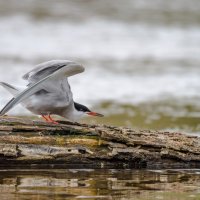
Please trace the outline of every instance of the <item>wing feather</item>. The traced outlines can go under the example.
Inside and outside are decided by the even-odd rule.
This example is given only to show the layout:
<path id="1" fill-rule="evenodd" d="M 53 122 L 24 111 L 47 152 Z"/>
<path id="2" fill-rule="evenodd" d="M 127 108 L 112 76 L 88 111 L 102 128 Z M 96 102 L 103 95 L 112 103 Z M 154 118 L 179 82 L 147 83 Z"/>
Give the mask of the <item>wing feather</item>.
<path id="1" fill-rule="evenodd" d="M 66 66 L 59 69 L 51 74 L 47 76 L 35 83 L 31 84 L 28 88 L 24 90 L 20 93 L 17 96 L 7 103 L 7 104 L 0 112 L 0 116 L 4 115 L 6 113 L 16 105 L 18 104 L 40 90 L 43 89 L 42 86 L 44 84 L 48 84 L 48 81 L 56 81 L 64 78 L 69 77 L 82 72 L 84 71 L 84 67 L 81 65 L 71 62 Z"/>
<path id="2" fill-rule="evenodd" d="M 67 60 L 53 60 L 51 61 L 45 62 L 38 65 L 34 69 L 27 73 L 22 77 L 24 80 L 28 80 L 30 83 L 34 83 L 42 79 L 58 70 L 70 64 L 70 63 L 74 63 L 74 62 Z"/>

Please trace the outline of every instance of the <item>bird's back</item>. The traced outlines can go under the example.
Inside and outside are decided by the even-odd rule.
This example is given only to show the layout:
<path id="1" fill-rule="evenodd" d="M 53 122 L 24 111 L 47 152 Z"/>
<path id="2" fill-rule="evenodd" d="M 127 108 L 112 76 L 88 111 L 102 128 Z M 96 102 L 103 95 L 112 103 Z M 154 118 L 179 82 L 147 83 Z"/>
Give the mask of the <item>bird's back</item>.
<path id="1" fill-rule="evenodd" d="M 19 93 L 12 101 L 8 102 L 4 108 L 0 111 L 0 115 L 3 115 L 19 103 L 23 103 L 25 107 L 30 108 L 31 111 L 38 114 L 42 111 L 49 113 L 56 114 L 60 113 L 50 112 L 53 110 L 55 111 L 62 110 L 65 108 L 67 109 L 73 105 L 73 98 L 69 83 L 67 78 L 76 74 L 80 73 L 84 71 L 84 67 L 77 63 L 67 60 L 52 60 L 54 61 L 49 61 L 38 65 L 32 70 L 24 75 L 23 79 L 27 80 L 28 82 L 27 88 Z"/>
<path id="2" fill-rule="evenodd" d="M 28 99 L 28 101 L 25 101 L 26 107 L 33 112 L 37 113 L 39 111 L 44 110 L 42 111 L 48 110 L 52 113 L 54 110 L 57 111 L 61 108 L 63 109 L 67 107 L 73 103 L 73 95 L 70 88 L 67 77 L 62 77 L 64 78 L 60 80 L 50 81 L 45 82 L 40 86 L 42 87 L 41 91 L 36 92 L 33 96 Z M 25 74 L 22 78 L 28 81 L 29 82 L 28 86 L 29 86 L 52 74 L 58 70 L 59 70 L 64 67 L 73 62 L 72 62 L 68 60 L 53 60 L 51 61 L 45 62 L 38 65 L 32 70 Z M 59 114 L 57 113 L 53 112 L 55 113 L 53 114 Z"/>

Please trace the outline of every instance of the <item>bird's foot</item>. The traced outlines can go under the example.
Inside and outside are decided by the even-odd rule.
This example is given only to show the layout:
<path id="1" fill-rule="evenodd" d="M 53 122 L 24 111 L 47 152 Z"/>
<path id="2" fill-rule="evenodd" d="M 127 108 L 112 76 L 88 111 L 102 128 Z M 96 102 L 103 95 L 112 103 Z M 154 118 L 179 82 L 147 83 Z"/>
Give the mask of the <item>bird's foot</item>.
<path id="1" fill-rule="evenodd" d="M 56 124 L 60 124 L 58 122 L 53 119 L 52 119 L 50 115 L 48 115 L 49 118 L 51 123 Z"/>
<path id="2" fill-rule="evenodd" d="M 57 122 L 53 119 L 52 119 L 50 115 L 40 115 L 44 118 L 42 119 L 45 119 L 46 122 L 54 124 L 60 124 Z"/>

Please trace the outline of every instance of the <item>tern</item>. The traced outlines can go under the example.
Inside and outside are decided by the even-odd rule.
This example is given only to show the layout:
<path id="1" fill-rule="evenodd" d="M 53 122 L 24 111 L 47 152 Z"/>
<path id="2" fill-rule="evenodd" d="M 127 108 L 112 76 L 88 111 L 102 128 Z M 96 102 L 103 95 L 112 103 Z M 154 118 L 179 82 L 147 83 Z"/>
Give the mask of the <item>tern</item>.
<path id="1" fill-rule="evenodd" d="M 41 115 L 47 122 L 58 123 L 50 115 L 57 115 L 66 118 L 71 121 L 77 121 L 85 114 L 93 116 L 97 116 L 102 117 L 103 115 L 92 111 L 84 105 L 74 102 L 72 92 L 70 86 L 68 82 L 68 77 L 84 72 L 84 68 L 82 65 L 72 61 L 66 60 L 53 60 L 51 61 L 45 62 L 38 65 L 32 70 L 24 75 L 22 78 L 28 81 L 28 85 L 24 88 L 14 86 L 4 82 L 0 82 L 0 84 L 14 96 L 5 106 L 0 112 L 0 116 L 4 115 L 15 106 L 20 103 L 27 109 L 33 113 L 37 115 Z"/>

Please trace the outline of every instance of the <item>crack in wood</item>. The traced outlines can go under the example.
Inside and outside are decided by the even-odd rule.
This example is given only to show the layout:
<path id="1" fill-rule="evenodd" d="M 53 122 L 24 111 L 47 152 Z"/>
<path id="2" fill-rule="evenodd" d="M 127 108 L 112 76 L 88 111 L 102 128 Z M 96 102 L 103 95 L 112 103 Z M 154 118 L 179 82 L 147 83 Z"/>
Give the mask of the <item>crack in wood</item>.
<path id="1" fill-rule="evenodd" d="M 168 166 L 173 167 L 196 166 L 200 166 L 200 137 L 178 133 L 146 130 L 138 131 L 128 128 L 100 125 L 91 125 L 69 122 L 60 121 L 60 124 L 54 125 L 39 121 L 34 121 L 27 119 L 11 117 L 0 117 L 0 167 L 10 163 L 20 164 L 22 161 L 26 166 L 34 163 L 49 164 L 47 163 L 56 164 L 69 165 L 90 166 L 104 168 L 111 166 L 116 168 L 123 167 L 131 168 L 134 167 L 164 167 Z"/>

